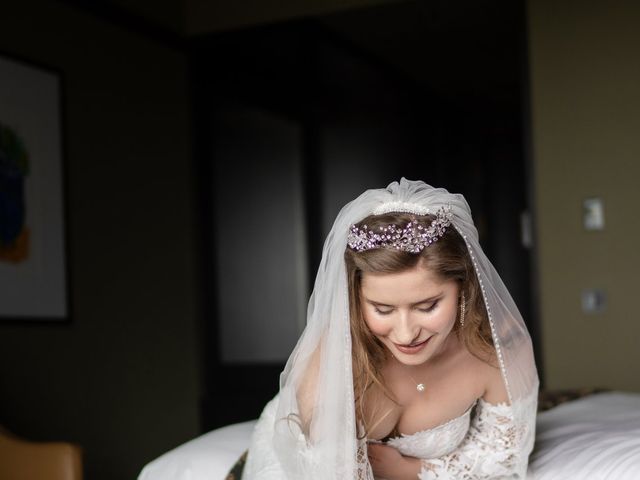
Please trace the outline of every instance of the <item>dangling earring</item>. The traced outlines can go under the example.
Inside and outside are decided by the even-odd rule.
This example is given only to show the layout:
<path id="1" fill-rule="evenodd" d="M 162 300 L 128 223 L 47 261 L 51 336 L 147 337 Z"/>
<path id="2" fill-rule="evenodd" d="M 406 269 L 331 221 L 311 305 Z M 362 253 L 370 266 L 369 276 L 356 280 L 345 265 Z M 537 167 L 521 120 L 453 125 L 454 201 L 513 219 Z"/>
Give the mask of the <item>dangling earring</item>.
<path id="1" fill-rule="evenodd" d="M 466 309 L 466 299 L 464 293 L 461 295 L 460 310 L 460 314 L 459 321 L 462 328 L 464 325 Z"/>

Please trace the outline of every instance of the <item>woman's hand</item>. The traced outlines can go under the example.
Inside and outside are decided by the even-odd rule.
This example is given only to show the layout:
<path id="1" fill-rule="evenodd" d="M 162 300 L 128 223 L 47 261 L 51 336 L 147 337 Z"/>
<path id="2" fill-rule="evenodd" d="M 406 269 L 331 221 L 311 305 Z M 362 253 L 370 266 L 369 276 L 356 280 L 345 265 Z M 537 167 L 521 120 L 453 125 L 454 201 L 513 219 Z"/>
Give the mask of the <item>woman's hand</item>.
<path id="1" fill-rule="evenodd" d="M 416 480 L 421 468 L 421 462 L 416 458 L 403 456 L 394 448 L 386 445 L 376 444 L 369 444 L 367 448 L 369 460 L 375 477 L 386 480 Z"/>

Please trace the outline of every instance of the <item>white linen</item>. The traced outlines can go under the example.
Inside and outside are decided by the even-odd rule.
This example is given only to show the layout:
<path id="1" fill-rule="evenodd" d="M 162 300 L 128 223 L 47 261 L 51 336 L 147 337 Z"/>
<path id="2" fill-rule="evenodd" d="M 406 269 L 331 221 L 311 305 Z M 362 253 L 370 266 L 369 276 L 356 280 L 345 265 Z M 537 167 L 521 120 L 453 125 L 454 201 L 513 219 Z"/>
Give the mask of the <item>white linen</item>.
<path id="1" fill-rule="evenodd" d="M 614 480 L 637 480 L 640 476 L 640 393 L 607 392 L 593 395 L 563 404 L 538 415 L 536 443 L 530 458 L 529 474 L 533 480 L 597 480 L 601 479 Z"/>
<path id="2" fill-rule="evenodd" d="M 256 421 L 248 421 L 214 430 L 188 442 L 164 454 L 146 465 L 139 475 L 137 480 L 224 480 L 231 469 L 240 456 L 247 448 Z"/>
<path id="3" fill-rule="evenodd" d="M 537 420 L 535 448 L 530 457 L 529 478 L 533 480 L 637 480 L 640 476 L 640 393 L 609 392 L 597 394 L 566 403 L 538 415 Z M 138 480 L 224 480 L 227 474 L 242 453 L 248 448 L 256 420 L 225 427 L 212 431 L 174 449 L 151 462 L 140 473 Z"/>

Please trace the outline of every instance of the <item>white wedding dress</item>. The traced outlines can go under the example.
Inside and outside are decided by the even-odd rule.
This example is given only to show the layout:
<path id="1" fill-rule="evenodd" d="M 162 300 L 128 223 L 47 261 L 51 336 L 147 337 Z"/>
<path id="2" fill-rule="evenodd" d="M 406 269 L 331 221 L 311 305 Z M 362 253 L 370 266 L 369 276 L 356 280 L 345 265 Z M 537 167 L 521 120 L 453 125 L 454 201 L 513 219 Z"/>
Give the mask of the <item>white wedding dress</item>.
<path id="1" fill-rule="evenodd" d="M 526 475 L 528 458 L 533 445 L 537 399 L 531 396 L 512 405 L 504 403 L 495 405 L 479 399 L 461 415 L 433 428 L 389 439 L 386 444 L 395 448 L 403 455 L 422 459 L 422 469 L 417 477 L 421 480 L 450 480 L 525 479 Z M 276 396 L 264 409 L 253 435 L 243 476 L 268 480 L 281 480 L 287 478 L 280 468 L 272 445 L 273 431 L 270 427 L 275 423 Z M 306 455 L 305 464 L 314 465 L 313 450 L 307 447 L 304 435 L 300 434 L 299 439 L 300 455 Z M 359 443 L 362 450 L 361 460 L 366 459 L 366 440 Z M 374 479 L 372 473 L 364 468 L 362 479 Z M 514 409 L 520 410 L 521 415 L 514 415 Z M 515 422 L 516 418 L 530 420 Z M 259 466 L 253 459 L 260 458 Z"/>

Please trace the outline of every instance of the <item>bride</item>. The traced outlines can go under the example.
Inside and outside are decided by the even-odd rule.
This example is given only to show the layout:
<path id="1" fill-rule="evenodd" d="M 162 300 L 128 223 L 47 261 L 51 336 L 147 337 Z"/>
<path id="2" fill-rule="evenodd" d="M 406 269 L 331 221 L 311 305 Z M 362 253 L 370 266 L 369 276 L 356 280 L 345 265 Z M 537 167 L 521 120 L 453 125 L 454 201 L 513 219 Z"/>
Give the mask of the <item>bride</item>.
<path id="1" fill-rule="evenodd" d="M 326 240 L 307 315 L 307 326 L 281 374 L 279 394 L 267 404 L 255 428 L 242 478 L 246 480 L 261 479 L 474 479 L 525 478 L 534 436 L 538 382 L 529 335 L 511 296 L 481 249 L 468 205 L 462 196 L 403 178 L 384 189 L 366 191 L 340 211 Z"/>

